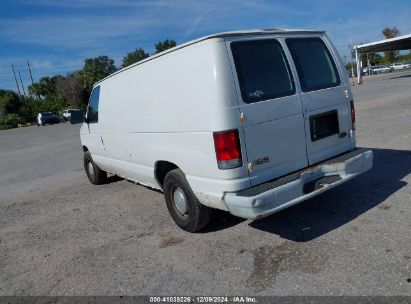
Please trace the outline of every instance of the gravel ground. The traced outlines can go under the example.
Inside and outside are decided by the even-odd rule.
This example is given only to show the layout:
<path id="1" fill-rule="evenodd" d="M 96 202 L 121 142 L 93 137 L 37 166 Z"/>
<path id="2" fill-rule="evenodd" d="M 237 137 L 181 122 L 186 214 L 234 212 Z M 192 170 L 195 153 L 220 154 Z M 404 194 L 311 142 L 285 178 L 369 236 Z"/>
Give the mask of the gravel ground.
<path id="1" fill-rule="evenodd" d="M 411 177 L 411 71 L 367 77 L 363 86 L 354 86 L 357 115 L 357 142 L 359 146 L 370 147 L 374 150 L 374 168 L 362 176 L 310 200 L 259 221 L 242 220 L 223 212 L 216 212 L 213 221 L 206 231 L 196 234 L 190 234 L 178 229 L 168 214 L 162 194 L 124 180 L 112 177 L 107 185 L 93 186 L 88 182 L 83 169 L 78 125 L 61 124 L 52 126 L 23 128 L 0 132 L 0 295 L 289 295 L 411 295 L 411 213 L 410 209 Z"/>

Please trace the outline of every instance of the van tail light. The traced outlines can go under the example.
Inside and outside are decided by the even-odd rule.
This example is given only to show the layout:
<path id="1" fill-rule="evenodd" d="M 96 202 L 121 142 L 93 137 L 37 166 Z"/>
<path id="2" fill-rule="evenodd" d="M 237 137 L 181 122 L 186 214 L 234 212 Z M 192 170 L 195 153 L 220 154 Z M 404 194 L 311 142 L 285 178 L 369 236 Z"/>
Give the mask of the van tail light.
<path id="1" fill-rule="evenodd" d="M 228 130 L 230 131 L 218 132 L 214 132 L 213 135 L 217 161 L 219 169 L 229 169 L 236 168 L 242 166 L 242 160 L 238 130 Z"/>
<path id="2" fill-rule="evenodd" d="M 355 101 L 351 100 L 350 105 L 351 113 L 352 129 L 353 130 L 357 129 L 355 127 L 355 111 L 354 102 Z"/>

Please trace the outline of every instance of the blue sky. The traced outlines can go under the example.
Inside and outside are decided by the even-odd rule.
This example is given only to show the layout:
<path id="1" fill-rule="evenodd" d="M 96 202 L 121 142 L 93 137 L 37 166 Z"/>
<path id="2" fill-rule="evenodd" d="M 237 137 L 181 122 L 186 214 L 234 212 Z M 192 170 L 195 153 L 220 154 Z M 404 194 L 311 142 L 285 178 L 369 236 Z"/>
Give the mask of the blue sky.
<path id="1" fill-rule="evenodd" d="M 0 89 L 15 89 L 15 83 L 11 71 L 11 63 L 21 72 L 25 85 L 29 84 L 29 76 L 25 63 L 26 58 L 30 61 L 35 81 L 46 75 L 64 74 L 81 68 L 85 58 L 107 55 L 115 60 L 116 65 L 120 67 L 122 58 L 126 53 L 140 46 L 152 54 L 154 44 L 160 40 L 169 38 L 181 43 L 215 32 L 244 29 L 265 28 L 305 28 L 326 30 L 342 56 L 348 54 L 348 44 L 352 41 L 356 43 L 373 41 L 383 39 L 381 31 L 386 26 L 396 26 L 404 34 L 411 33 L 411 0 L 386 1 L 366 0 L 347 1 L 329 0 L 273 1 L 257 0 L 253 1 L 219 0 L 198 1 L 190 0 L 158 0 L 2 0 L 0 6 Z"/>

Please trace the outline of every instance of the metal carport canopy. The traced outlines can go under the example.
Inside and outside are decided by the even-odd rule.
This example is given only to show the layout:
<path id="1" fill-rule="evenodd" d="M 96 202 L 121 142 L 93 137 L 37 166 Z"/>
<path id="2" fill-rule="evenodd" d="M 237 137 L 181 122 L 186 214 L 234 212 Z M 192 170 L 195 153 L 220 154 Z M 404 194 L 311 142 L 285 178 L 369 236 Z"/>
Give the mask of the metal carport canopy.
<path id="1" fill-rule="evenodd" d="M 402 50 L 411 49 L 411 34 L 408 34 L 392 38 L 378 41 L 370 43 L 358 45 L 354 46 L 354 49 L 358 51 L 358 53 L 363 53 L 378 52 L 389 51 Z"/>
<path id="2" fill-rule="evenodd" d="M 404 35 L 388 39 L 378 41 L 359 45 L 353 47 L 355 51 L 357 67 L 357 82 L 360 83 L 360 58 L 359 54 L 365 53 L 376 52 L 390 51 L 401 50 L 411 49 L 411 34 L 406 34 L 408 35 Z"/>

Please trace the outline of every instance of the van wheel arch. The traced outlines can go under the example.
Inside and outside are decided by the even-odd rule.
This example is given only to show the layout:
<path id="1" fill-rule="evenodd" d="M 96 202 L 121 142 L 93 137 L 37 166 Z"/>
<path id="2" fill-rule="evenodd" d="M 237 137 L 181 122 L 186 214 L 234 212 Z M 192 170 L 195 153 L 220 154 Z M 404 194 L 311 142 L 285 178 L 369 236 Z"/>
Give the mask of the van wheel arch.
<path id="1" fill-rule="evenodd" d="M 209 223 L 211 216 L 211 208 L 201 204 L 193 192 L 183 172 L 179 169 L 175 169 L 167 173 L 164 182 L 164 194 L 167 207 L 171 216 L 176 224 L 182 229 L 189 232 L 196 232 L 202 229 Z"/>
<path id="2" fill-rule="evenodd" d="M 158 184 L 163 191 L 163 189 L 165 177 L 169 172 L 175 169 L 180 169 L 177 165 L 173 163 L 168 161 L 160 160 L 155 163 L 155 168 L 154 172 L 155 178 Z"/>
<path id="3" fill-rule="evenodd" d="M 86 174 L 89 180 L 92 184 L 97 185 L 105 184 L 107 181 L 107 172 L 106 172 L 98 167 L 94 162 L 91 156 L 90 152 L 86 151 L 88 152 L 84 152 L 83 161 Z"/>

